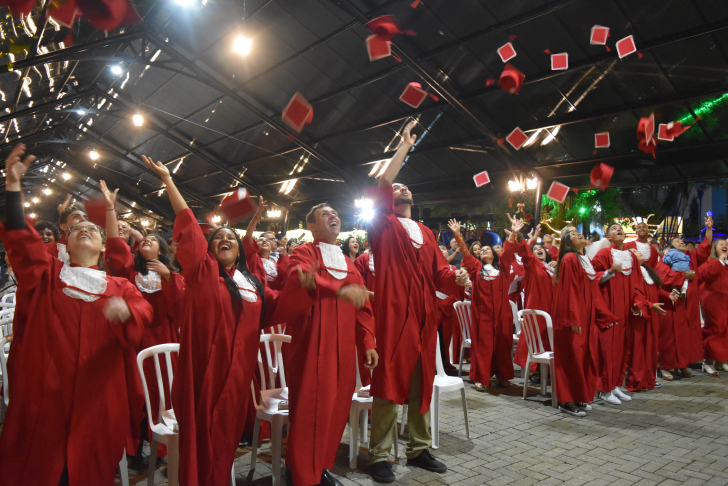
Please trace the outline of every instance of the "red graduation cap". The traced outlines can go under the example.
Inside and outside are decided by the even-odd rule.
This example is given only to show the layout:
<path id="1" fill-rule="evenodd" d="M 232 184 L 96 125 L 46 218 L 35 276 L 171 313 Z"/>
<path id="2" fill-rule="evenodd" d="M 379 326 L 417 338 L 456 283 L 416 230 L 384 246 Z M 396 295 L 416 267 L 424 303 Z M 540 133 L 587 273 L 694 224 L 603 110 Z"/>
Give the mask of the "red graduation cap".
<path id="1" fill-rule="evenodd" d="M 591 30 L 590 41 L 590 45 L 606 45 L 609 34 L 609 29 L 610 28 L 598 25 L 594 25 Z"/>
<path id="2" fill-rule="evenodd" d="M 645 153 L 651 153 L 655 158 L 656 145 L 656 141 L 654 137 L 655 124 L 654 123 L 654 113 L 652 113 L 648 119 L 644 117 L 640 119 L 637 130 L 638 148 Z"/>
<path id="3" fill-rule="evenodd" d="M 311 124 L 313 117 L 313 108 L 309 102 L 298 92 L 297 92 L 289 102 L 282 113 L 282 120 L 290 127 L 298 133 L 301 132 L 305 124 Z"/>
<path id="4" fill-rule="evenodd" d="M 670 131 L 670 130 L 674 125 L 674 123 L 662 124 L 662 123 L 658 125 L 657 140 L 668 141 L 673 141 L 674 137 Z"/>
<path id="5" fill-rule="evenodd" d="M 480 187 L 484 185 L 489 183 L 490 181 L 489 175 L 487 171 L 483 171 L 483 172 L 477 174 L 473 176 L 474 181 L 477 187 Z"/>
<path id="6" fill-rule="evenodd" d="M 246 188 L 241 188 L 225 197 L 221 203 L 219 210 L 226 218 L 229 222 L 233 223 L 238 222 L 255 213 L 257 206 L 251 199 L 249 192 Z"/>
<path id="7" fill-rule="evenodd" d="M 551 54 L 551 70 L 568 70 L 568 53 L 560 53 L 556 54 Z"/>
<path id="8" fill-rule="evenodd" d="M 511 42 L 508 42 L 496 50 L 501 59 L 504 63 L 515 57 L 517 55 L 515 50 Z"/>
<path id="9" fill-rule="evenodd" d="M 619 40 L 616 44 L 616 46 L 618 53 L 620 59 L 625 57 L 637 51 L 634 39 L 632 35 L 631 35 Z"/>
<path id="10" fill-rule="evenodd" d="M 379 36 L 373 34 L 365 39 L 368 54 L 371 62 L 380 59 L 391 56 L 391 41 L 385 39 Z"/>
<path id="11" fill-rule="evenodd" d="M 522 86 L 525 76 L 523 73 L 510 63 L 506 64 L 498 82 L 499 86 L 505 91 L 511 94 L 518 94 Z"/>
<path id="12" fill-rule="evenodd" d="M 654 113 L 651 114 L 646 120 L 644 127 L 644 133 L 646 142 L 649 143 L 653 139 L 655 131 L 655 124 Z"/>
<path id="13" fill-rule="evenodd" d="M 506 137 L 506 141 L 507 141 L 518 151 L 528 139 L 528 137 L 518 126 Z"/>
<path id="14" fill-rule="evenodd" d="M 399 99 L 414 108 L 418 108 L 428 95 L 436 101 L 439 101 L 438 97 L 425 91 L 421 87 L 420 83 L 414 82 L 410 82 L 407 86 Z"/>
<path id="15" fill-rule="evenodd" d="M 104 228 L 106 227 L 106 204 L 103 198 L 93 198 L 84 202 L 84 208 L 87 216 L 90 221 Z"/>
<path id="16" fill-rule="evenodd" d="M 595 133 L 595 148 L 606 148 L 610 147 L 610 136 L 608 132 Z"/>
<path id="17" fill-rule="evenodd" d="M 553 181 L 547 193 L 547 197 L 559 203 L 563 203 L 567 196 L 569 192 L 570 188 L 563 184 L 556 181 Z"/>
<path id="18" fill-rule="evenodd" d="M 415 32 L 410 30 L 402 31 L 394 16 L 390 15 L 386 15 L 373 19 L 364 26 L 374 34 L 387 41 L 391 40 L 395 35 L 400 34 L 415 35 Z"/>
<path id="19" fill-rule="evenodd" d="M 600 163 L 592 169 L 590 176 L 591 184 L 598 189 L 604 191 L 606 188 L 614 172 L 614 168 L 610 166 L 603 163 Z"/>

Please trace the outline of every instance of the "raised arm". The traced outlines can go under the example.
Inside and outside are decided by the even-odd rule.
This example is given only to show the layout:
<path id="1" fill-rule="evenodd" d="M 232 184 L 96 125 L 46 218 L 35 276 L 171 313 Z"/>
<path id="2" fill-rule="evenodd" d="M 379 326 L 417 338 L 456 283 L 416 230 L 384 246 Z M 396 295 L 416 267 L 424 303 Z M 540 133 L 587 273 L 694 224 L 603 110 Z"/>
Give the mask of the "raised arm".
<path id="1" fill-rule="evenodd" d="M 244 243 L 248 243 L 253 241 L 253 233 L 261 219 L 261 215 L 267 206 L 263 198 L 260 197 L 258 206 L 254 215 L 249 224 L 245 235 L 243 241 Z"/>
<path id="2" fill-rule="evenodd" d="M 461 225 L 455 219 L 451 219 L 448 223 L 449 228 L 450 228 L 463 256 L 462 266 L 464 266 L 469 275 L 473 278 L 479 273 L 483 263 L 480 262 L 471 255 L 461 235 L 460 229 Z"/>
<path id="3" fill-rule="evenodd" d="M 160 162 L 154 163 L 150 157 L 142 156 L 145 164 L 161 178 L 166 187 L 168 196 L 176 215 L 187 208 L 188 210 L 188 206 L 172 179 L 168 168 Z"/>
<path id="4" fill-rule="evenodd" d="M 105 181 L 101 180 L 99 186 L 106 205 L 106 232 L 108 238 L 119 238 L 118 223 L 115 208 L 116 199 L 119 189 L 117 188 L 113 193 L 109 191 Z"/>
<path id="5" fill-rule="evenodd" d="M 406 125 L 403 135 L 402 143 L 392 158 L 380 179 L 379 184 L 380 187 L 387 186 L 391 186 L 399 172 L 406 156 L 414 144 L 417 137 L 416 135 L 411 135 L 411 131 L 415 126 L 417 122 L 413 120 Z"/>

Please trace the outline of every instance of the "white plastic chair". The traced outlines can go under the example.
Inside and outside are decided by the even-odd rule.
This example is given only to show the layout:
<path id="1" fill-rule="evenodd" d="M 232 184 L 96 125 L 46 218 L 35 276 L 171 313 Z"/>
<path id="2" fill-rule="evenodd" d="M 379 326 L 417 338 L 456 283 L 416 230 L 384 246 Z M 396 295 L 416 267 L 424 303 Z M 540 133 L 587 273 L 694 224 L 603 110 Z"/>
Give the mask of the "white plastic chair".
<path id="1" fill-rule="evenodd" d="M 7 337 L 0 337 L 0 369 L 3 391 L 3 399 L 0 405 L 0 422 L 4 420 L 5 413 L 9 400 L 8 380 L 7 371 L 7 362 L 8 354 L 6 351 L 6 345 L 10 345 Z"/>
<path id="2" fill-rule="evenodd" d="M 465 424 L 466 433 L 466 437 L 469 438 L 469 425 L 464 382 L 460 377 L 453 377 L 449 376 L 445 373 L 439 349 L 439 334 L 437 337 L 436 360 L 436 367 L 437 373 L 435 377 L 430 408 L 430 412 L 432 443 L 433 450 L 439 448 L 439 398 L 440 394 L 460 390 L 461 394 Z"/>
<path id="3" fill-rule="evenodd" d="M 274 361 L 268 355 L 268 373 L 264 368 L 260 349 L 258 353 L 258 363 L 260 378 L 260 402 L 258 399 L 253 382 L 251 387 L 256 409 L 256 418 L 252 443 L 251 466 L 248 476 L 248 482 L 252 482 L 257 460 L 257 451 L 261 419 L 271 423 L 272 486 L 281 486 L 281 455 L 283 432 L 283 427 L 289 423 L 289 410 L 278 410 L 279 403 L 288 400 L 288 388 L 286 384 L 282 355 L 282 343 L 291 343 L 291 336 L 280 334 L 262 334 L 259 341 L 265 345 L 267 351 L 269 343 L 274 344 Z M 280 379 L 281 388 L 275 388 L 276 376 Z M 266 381 L 266 374 L 270 378 Z"/>
<path id="4" fill-rule="evenodd" d="M 538 323 L 538 317 L 542 317 L 546 323 L 550 347 L 553 349 L 553 327 L 551 318 L 549 314 L 539 310 L 526 309 L 518 312 L 524 336 L 526 340 L 528 351 L 528 355 L 525 370 L 530 370 L 531 363 L 540 363 L 541 367 L 541 392 L 545 397 L 546 391 L 546 378 L 545 367 L 549 366 L 549 374 L 552 390 L 551 396 L 552 400 L 552 407 L 557 408 L 556 384 L 554 377 L 554 355 L 553 351 L 546 351 L 541 338 Z M 524 377 L 523 394 L 523 399 L 526 399 L 528 380 L 528 376 Z"/>
<path id="5" fill-rule="evenodd" d="M 454 303 L 454 308 L 459 321 L 462 338 L 461 341 L 458 378 L 462 375 L 462 367 L 464 352 L 464 348 L 471 348 L 472 344 L 470 331 L 471 321 L 471 301 L 463 301 Z"/>
<path id="6" fill-rule="evenodd" d="M 3 294 L 1 298 L 0 299 L 0 308 L 8 308 L 15 307 L 15 296 L 16 296 L 15 292 L 8 292 L 4 294 Z"/>
<path id="7" fill-rule="evenodd" d="M 513 318 L 514 330 L 513 338 L 514 344 L 517 344 L 520 336 L 521 330 L 520 318 L 519 317 L 517 305 L 513 302 L 509 300 L 510 305 L 512 312 Z"/>
<path id="8" fill-rule="evenodd" d="M 13 322 L 15 309 L 16 308 L 12 307 L 0 309 L 0 337 L 8 336 L 13 333 Z"/>
<path id="9" fill-rule="evenodd" d="M 168 482 L 170 486 L 177 486 L 179 482 L 179 433 L 173 407 L 167 408 L 165 400 L 165 386 L 159 362 L 159 354 L 165 354 L 168 382 L 168 391 L 171 397 L 171 391 L 173 379 L 173 370 L 171 358 L 171 353 L 179 353 L 180 344 L 168 343 L 150 347 L 139 352 L 137 358 L 137 364 L 143 388 L 149 425 L 152 432 L 150 447 L 150 456 L 147 486 L 153 486 L 156 465 L 157 449 L 159 443 L 165 444 L 167 448 L 167 468 Z M 151 407 L 149 393 L 142 361 L 150 357 L 154 360 L 159 396 L 159 409 L 154 412 Z"/>
<path id="10" fill-rule="evenodd" d="M 352 399 L 348 427 L 349 425 L 350 444 L 349 453 L 350 469 L 357 469 L 359 445 L 360 441 L 365 444 L 368 440 L 368 431 L 369 423 L 368 410 L 372 409 L 373 401 L 372 397 L 359 397 L 357 392 L 361 389 L 370 389 L 370 385 L 366 387 L 362 387 L 358 360 L 356 366 L 356 387 Z M 393 441 L 395 458 L 399 458 L 398 451 L 398 445 L 397 426 L 395 421 L 393 429 Z"/>

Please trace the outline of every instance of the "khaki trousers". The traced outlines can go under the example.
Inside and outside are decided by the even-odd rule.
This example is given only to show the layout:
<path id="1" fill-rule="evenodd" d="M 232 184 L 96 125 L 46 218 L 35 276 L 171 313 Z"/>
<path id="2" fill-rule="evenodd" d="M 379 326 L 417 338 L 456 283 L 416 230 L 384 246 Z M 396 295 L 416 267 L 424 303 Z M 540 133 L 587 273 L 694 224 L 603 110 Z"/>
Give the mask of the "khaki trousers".
<path id="1" fill-rule="evenodd" d="M 407 417 L 407 423 L 409 430 L 409 440 L 407 444 L 406 457 L 411 460 L 416 457 L 424 450 L 431 447 L 432 441 L 430 427 L 430 412 L 423 414 L 419 413 L 421 393 L 420 387 L 421 375 L 421 363 L 419 358 L 412 375 L 409 387 L 409 402 Z M 398 405 L 389 400 L 373 396 L 373 403 L 371 421 L 370 452 L 374 462 L 387 461 L 393 444 L 392 428 L 397 426 Z"/>

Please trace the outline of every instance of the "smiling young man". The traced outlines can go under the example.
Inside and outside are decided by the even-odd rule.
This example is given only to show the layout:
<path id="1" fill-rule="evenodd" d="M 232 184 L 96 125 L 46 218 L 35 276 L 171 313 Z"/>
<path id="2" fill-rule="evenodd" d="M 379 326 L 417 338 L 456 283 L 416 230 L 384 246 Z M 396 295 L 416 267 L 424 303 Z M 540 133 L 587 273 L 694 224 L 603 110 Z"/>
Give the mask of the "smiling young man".
<path id="1" fill-rule="evenodd" d="M 430 229 L 411 219 L 412 195 L 404 184 L 392 184 L 416 138 L 409 133 L 414 126 L 412 121 L 404 130 L 403 142 L 380 179 L 379 186 L 368 191 L 374 203 L 375 215 L 369 227 L 369 241 L 376 264 L 377 277 L 374 282 L 375 293 L 374 308 L 377 330 L 377 344 L 382 360 L 373 375 L 371 392 L 373 399 L 370 453 L 373 457 L 371 472 L 373 479 L 380 482 L 393 482 L 395 477 L 387 458 L 392 446 L 392 427 L 396 426 L 398 405 L 408 402 L 408 422 L 410 437 L 407 447 L 408 464 L 439 472 L 446 472 L 446 466 L 435 459 L 428 449 L 431 445 L 429 410 L 435 372 L 437 330 L 441 320 L 436 293 L 438 288 L 448 295 L 458 293 L 458 285 L 465 286 L 468 273 L 464 270 L 452 271 Z"/>
<path id="2" fill-rule="evenodd" d="M 286 322 L 291 339 L 286 364 L 290 382 L 297 384 L 289 389 L 289 408 L 291 427 L 287 442 L 288 485 L 300 486 L 324 485 L 331 486 L 342 484 L 327 472 L 333 467 L 337 449 L 348 420 L 351 400 L 356 383 L 357 352 L 371 369 L 377 366 L 378 358 L 374 338 L 374 320 L 367 289 L 353 262 L 343 254 L 337 243 L 341 223 L 336 211 L 325 203 L 313 207 L 305 219 L 315 241 L 298 246 L 291 256 L 289 270 L 279 298 L 280 303 L 271 322 Z"/>

